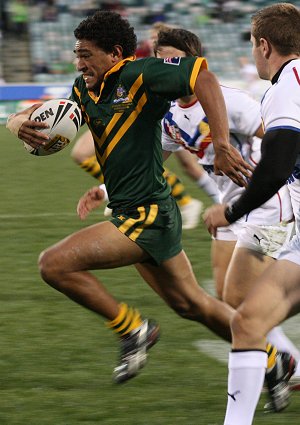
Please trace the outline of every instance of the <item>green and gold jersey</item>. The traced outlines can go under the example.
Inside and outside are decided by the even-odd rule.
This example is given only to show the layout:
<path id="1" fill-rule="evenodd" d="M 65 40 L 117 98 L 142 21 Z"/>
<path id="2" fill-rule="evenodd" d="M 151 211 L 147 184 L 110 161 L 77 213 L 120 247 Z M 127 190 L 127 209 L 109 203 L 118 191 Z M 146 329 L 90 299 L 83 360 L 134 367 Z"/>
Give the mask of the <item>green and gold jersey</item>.
<path id="1" fill-rule="evenodd" d="M 207 67 L 205 59 L 192 57 L 184 58 L 171 58 L 165 59 L 149 58 L 137 60 L 132 57 L 121 61 L 106 73 L 98 96 L 87 90 L 85 83 L 82 76 L 76 79 L 73 86 L 72 97 L 80 106 L 85 120 L 93 135 L 97 158 L 101 166 L 110 201 L 110 208 L 121 207 L 127 208 L 147 204 L 164 199 L 169 195 L 169 188 L 163 176 L 163 168 L 160 121 L 169 108 L 169 101 L 183 96 L 192 94 L 199 69 Z"/>

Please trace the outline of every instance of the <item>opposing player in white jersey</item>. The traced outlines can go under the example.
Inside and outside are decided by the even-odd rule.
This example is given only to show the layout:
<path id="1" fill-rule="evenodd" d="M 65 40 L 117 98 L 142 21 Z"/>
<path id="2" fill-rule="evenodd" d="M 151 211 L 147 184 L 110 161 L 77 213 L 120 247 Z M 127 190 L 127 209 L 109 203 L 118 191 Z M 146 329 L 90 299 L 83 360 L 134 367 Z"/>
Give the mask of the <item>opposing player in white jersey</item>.
<path id="1" fill-rule="evenodd" d="M 219 297 L 234 307 L 238 307 L 252 287 L 256 279 L 278 256 L 283 246 L 290 238 L 294 224 L 293 214 L 288 189 L 284 186 L 269 200 L 261 207 L 244 216 L 236 223 L 228 227 L 219 228 L 215 238 L 212 243 L 212 261 L 217 293 Z M 162 142 L 165 159 L 169 156 L 170 152 L 177 152 L 185 148 L 197 153 L 200 162 L 214 180 L 219 188 L 221 202 L 233 202 L 240 196 L 244 189 L 234 183 L 227 176 L 218 176 L 213 173 L 214 151 L 211 139 L 209 126 L 203 109 L 193 96 L 173 102 L 162 123 Z M 244 159 L 255 167 L 260 159 L 260 146 L 261 140 L 253 135 L 262 137 L 260 104 L 244 92 L 237 89 L 221 86 L 226 105 L 230 132 L 231 142 L 241 153 Z M 184 54 L 196 54 L 195 50 L 200 48 L 200 42 L 195 35 L 186 30 L 177 29 L 160 33 L 156 46 L 157 57 L 180 56 Z M 268 340 L 282 351 L 287 351 L 299 360 L 299 351 L 285 335 L 280 328 L 276 326 L 268 335 Z M 270 356 L 269 368 L 274 366 L 274 356 Z"/>
<path id="2" fill-rule="evenodd" d="M 208 210 L 205 217 L 206 225 L 212 234 L 216 233 L 216 228 L 233 222 L 268 200 L 286 182 L 290 192 L 296 221 L 296 234 L 275 263 L 271 265 L 257 281 L 256 285 L 238 309 L 232 323 L 233 349 L 229 359 L 228 400 L 225 425 L 251 425 L 263 382 L 267 360 L 265 349 L 265 336 L 270 329 L 300 311 L 300 134 L 300 10 L 290 4 L 280 3 L 262 9 L 253 15 L 251 29 L 252 52 L 259 75 L 263 79 L 271 81 L 272 85 L 263 98 L 261 110 L 266 132 L 262 144 L 262 158 L 252 177 L 248 187 L 241 197 L 231 205 L 219 205 Z M 281 373 L 273 374 L 273 385 L 280 378 L 278 397 L 273 403 L 282 403 L 283 407 L 288 404 L 288 392 L 289 366 L 283 359 Z"/>

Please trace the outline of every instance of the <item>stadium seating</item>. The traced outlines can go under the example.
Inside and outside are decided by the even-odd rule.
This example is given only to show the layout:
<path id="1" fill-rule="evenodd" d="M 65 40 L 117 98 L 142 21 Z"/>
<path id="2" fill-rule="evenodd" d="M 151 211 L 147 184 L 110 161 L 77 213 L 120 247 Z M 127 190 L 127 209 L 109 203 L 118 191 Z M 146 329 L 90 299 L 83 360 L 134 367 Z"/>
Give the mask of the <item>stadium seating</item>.
<path id="1" fill-rule="evenodd" d="M 234 0 L 222 2 L 207 0 L 166 1 L 158 3 L 154 0 L 143 1 L 133 0 L 121 2 L 123 6 L 122 12 L 134 27 L 139 41 L 147 39 L 152 23 L 159 18 L 172 25 L 180 26 L 193 31 L 201 38 L 209 64 L 210 69 L 226 80 L 239 79 L 239 57 L 245 56 L 250 58 L 251 54 L 250 44 L 242 36 L 250 30 L 250 16 L 256 9 L 274 2 L 265 0 L 254 0 L 250 1 Z M 40 82 L 61 82 L 72 81 L 77 74 L 73 62 L 74 58 L 73 51 L 74 43 L 73 30 L 87 13 L 92 13 L 95 8 L 95 1 L 73 0 L 71 3 L 63 0 L 58 0 L 56 13 L 43 17 L 40 8 L 33 6 L 28 27 L 31 58 L 30 58 L 33 68 L 33 81 Z M 300 1 L 293 3 L 299 6 Z M 41 62 L 44 65 L 41 69 Z"/>

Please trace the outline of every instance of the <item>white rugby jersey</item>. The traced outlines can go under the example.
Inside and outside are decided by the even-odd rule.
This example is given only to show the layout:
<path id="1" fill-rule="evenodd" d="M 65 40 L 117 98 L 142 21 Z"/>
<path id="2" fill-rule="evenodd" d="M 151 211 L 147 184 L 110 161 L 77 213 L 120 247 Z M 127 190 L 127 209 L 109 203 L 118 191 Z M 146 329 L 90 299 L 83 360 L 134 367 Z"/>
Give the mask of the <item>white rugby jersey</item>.
<path id="1" fill-rule="evenodd" d="M 162 146 L 164 150 L 173 152 L 183 147 L 178 143 L 169 129 L 170 125 L 176 125 L 180 130 L 181 136 L 187 145 L 192 147 L 197 146 L 199 150 L 198 156 L 199 162 L 217 184 L 220 191 L 220 199 L 222 203 L 232 203 L 239 197 L 244 189 L 238 186 L 226 176 L 218 176 L 213 173 L 214 151 L 207 119 L 199 101 L 185 107 L 181 106 L 175 101 L 171 105 L 170 109 L 165 116 L 162 122 Z M 253 136 L 261 124 L 260 104 L 246 93 L 238 89 L 221 86 L 226 105 L 229 123 L 231 144 L 238 149 L 244 159 L 254 167 L 260 160 L 260 145 L 261 141 Z M 261 207 L 253 211 L 243 218 L 245 221 L 262 225 L 275 224 L 283 220 L 289 221 L 292 216 L 289 194 L 284 186 L 277 194 Z"/>
<path id="2" fill-rule="evenodd" d="M 264 127 L 266 132 L 275 129 L 290 129 L 300 132 L 300 59 L 296 59 L 288 63 L 281 72 L 277 82 L 270 87 L 263 97 L 261 109 Z M 298 233 L 300 230 L 300 156 L 298 155 L 293 173 L 287 181 L 287 186 L 290 192 Z"/>

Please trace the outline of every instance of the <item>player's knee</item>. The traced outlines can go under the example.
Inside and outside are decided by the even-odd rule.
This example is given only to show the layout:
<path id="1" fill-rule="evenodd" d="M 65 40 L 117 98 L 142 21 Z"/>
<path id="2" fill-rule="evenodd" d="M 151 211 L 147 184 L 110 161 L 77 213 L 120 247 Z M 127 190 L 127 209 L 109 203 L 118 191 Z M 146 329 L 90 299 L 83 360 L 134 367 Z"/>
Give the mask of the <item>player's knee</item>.
<path id="1" fill-rule="evenodd" d="M 229 305 L 235 309 L 239 308 L 238 307 L 241 303 L 243 301 L 242 298 L 232 292 L 231 292 L 224 290 L 222 296 L 222 300 Z"/>
<path id="2" fill-rule="evenodd" d="M 53 253 L 50 248 L 47 250 L 43 251 L 40 255 L 38 261 L 38 265 L 41 276 L 45 282 L 53 286 L 55 286 L 54 284 L 58 279 L 60 272 L 58 265 L 59 264 L 55 259 Z"/>
<path id="3" fill-rule="evenodd" d="M 181 317 L 190 320 L 198 321 L 199 319 L 199 310 L 197 306 L 192 300 L 188 299 L 185 299 L 181 298 L 183 299 L 178 300 L 180 299 L 173 300 L 169 303 L 170 307 Z"/>
<path id="4" fill-rule="evenodd" d="M 238 310 L 234 313 L 231 324 L 231 327 L 233 338 L 237 338 L 240 342 L 242 340 L 246 342 L 247 341 L 250 343 L 258 339 L 259 335 L 259 328 L 255 320 L 249 315 L 242 310 L 240 311 Z"/>
<path id="5" fill-rule="evenodd" d="M 80 151 L 76 146 L 76 144 L 72 150 L 70 155 L 72 159 L 75 163 L 79 164 L 83 161 L 82 156 Z"/>

